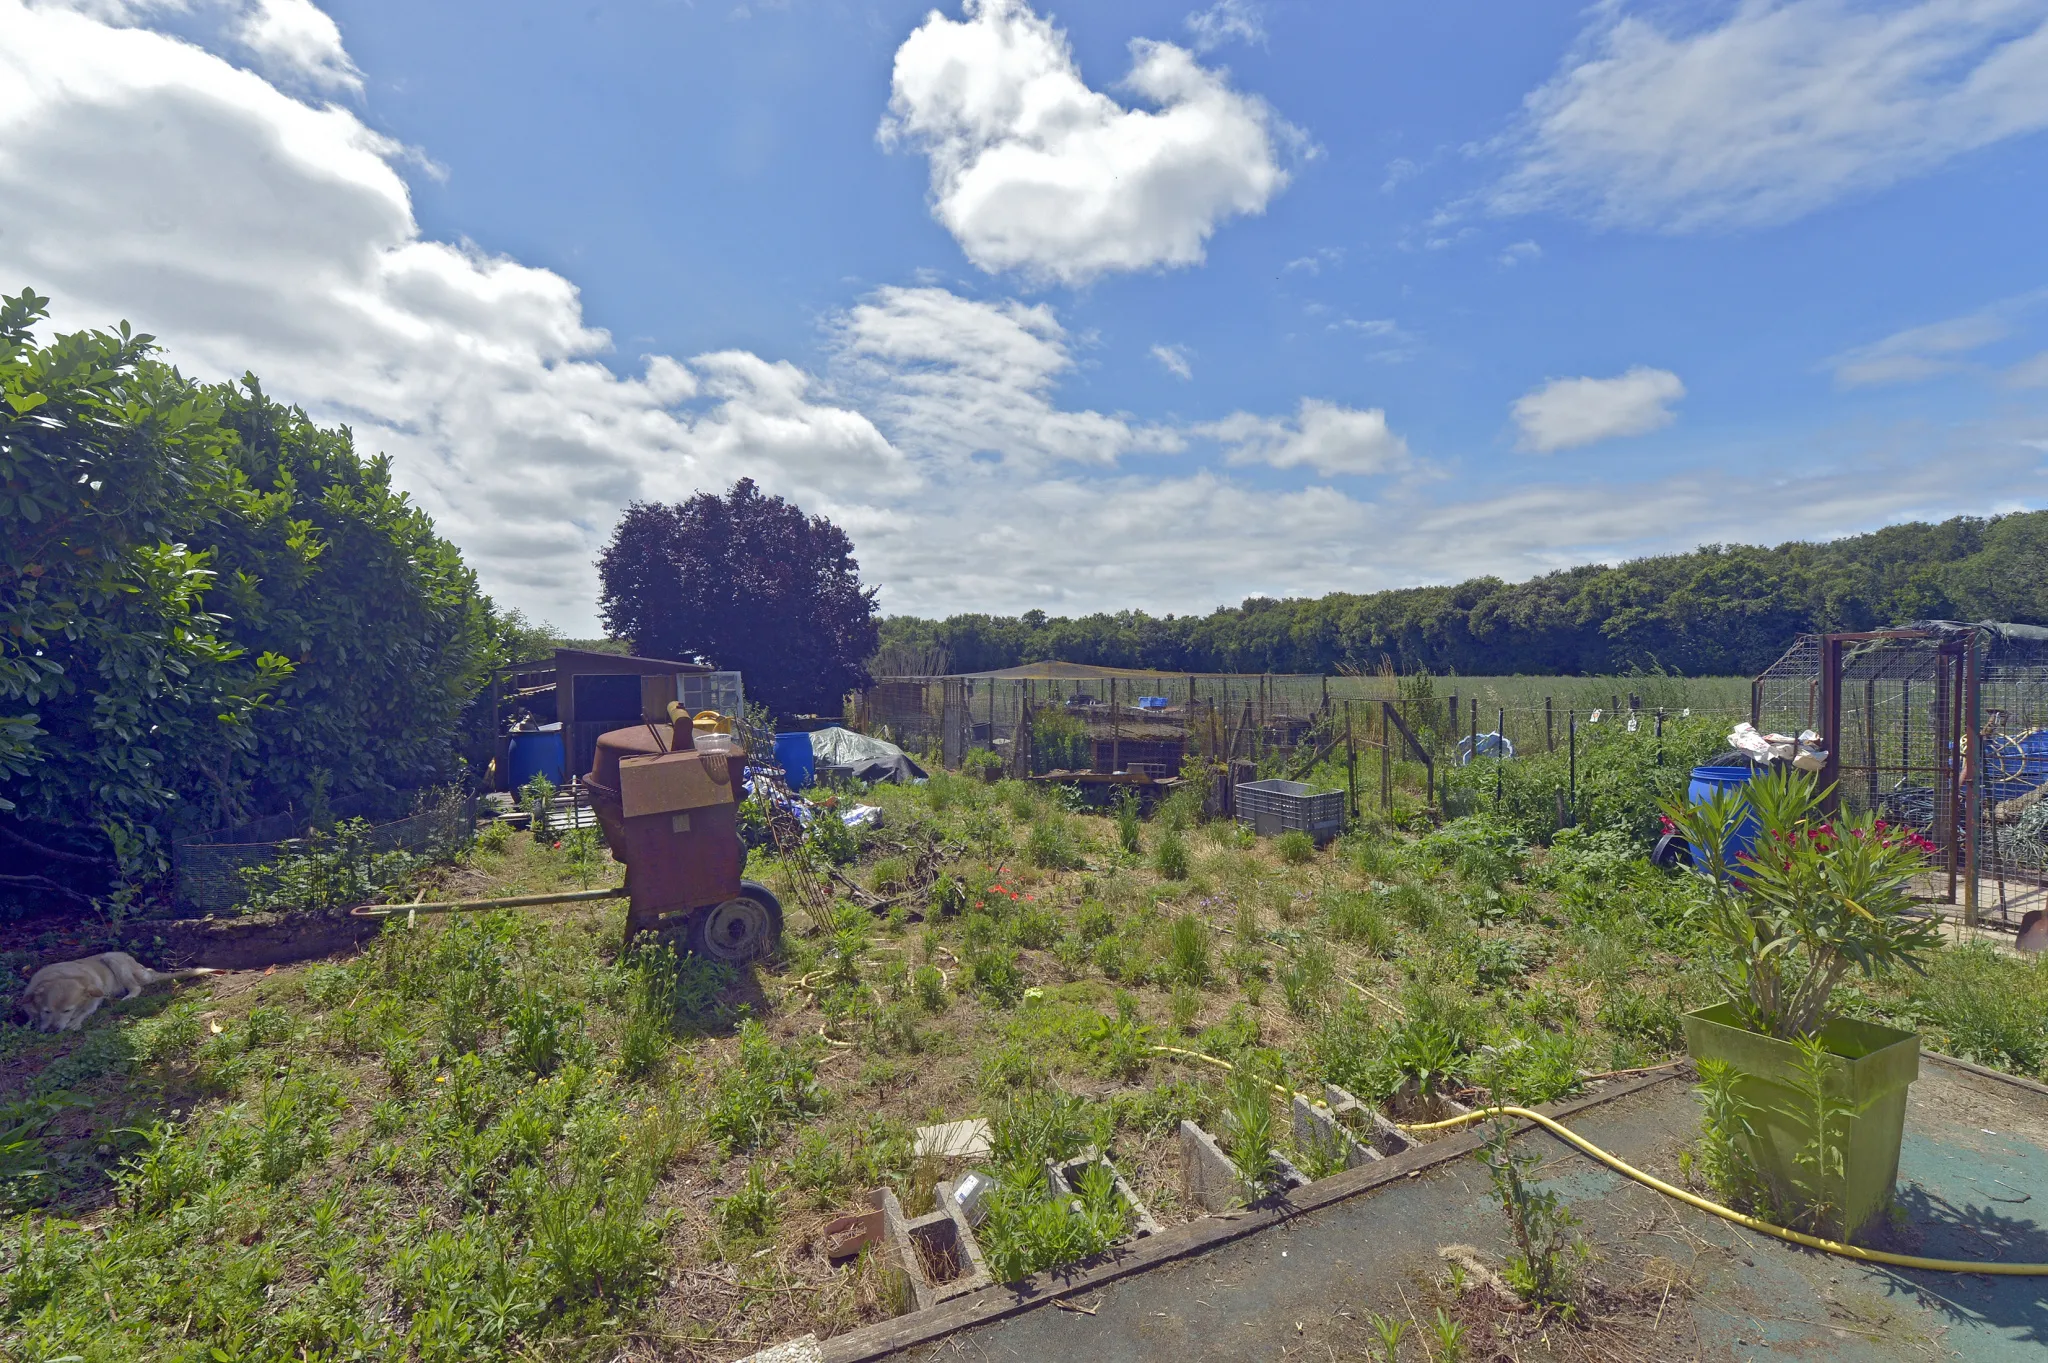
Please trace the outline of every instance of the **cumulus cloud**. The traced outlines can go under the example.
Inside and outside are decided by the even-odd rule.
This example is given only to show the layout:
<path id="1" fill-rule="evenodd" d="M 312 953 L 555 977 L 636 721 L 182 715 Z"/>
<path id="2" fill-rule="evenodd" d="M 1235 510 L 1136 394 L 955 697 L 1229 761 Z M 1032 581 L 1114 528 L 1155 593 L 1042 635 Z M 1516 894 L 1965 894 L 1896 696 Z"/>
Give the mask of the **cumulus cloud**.
<path id="1" fill-rule="evenodd" d="M 1489 195 L 1496 212 L 1566 209 L 1604 225 L 1681 232 L 1787 222 L 1843 197 L 1917 175 L 1969 151 L 2048 126 L 2048 0 L 1917 0 L 1884 6 L 1840 0 L 1740 0 L 1723 19 L 1689 26 L 1682 7 L 1657 18 L 1605 3 L 1558 74 L 1526 98 L 1522 122 L 1507 140 L 1518 163 Z"/>
<path id="2" fill-rule="evenodd" d="M 1062 463 L 1109 465 L 1133 451 L 1168 451 L 1180 448 L 1181 438 L 1170 430 L 1135 424 L 1122 416 L 1063 409 L 1053 400 L 1057 380 L 1074 366 L 1067 335 L 1050 306 L 971 300 L 936 287 L 891 287 L 878 290 L 840 316 L 833 328 L 840 367 L 865 407 L 922 457 L 956 468 L 975 460 L 999 463 L 1017 471 L 1040 471 Z"/>
<path id="3" fill-rule="evenodd" d="M 1559 481 L 1440 505 L 1414 476 L 1287 490 L 1258 466 L 1391 475 L 1420 467 L 1380 412 L 1307 401 L 1285 419 L 1240 412 L 1207 430 L 1226 455 L 1202 468 L 1184 431 L 1085 404 L 1084 347 L 1049 306 L 963 298 L 935 287 L 878 289 L 827 320 L 824 372 L 734 349 L 686 357 L 618 355 L 563 276 L 420 233 L 392 145 L 347 110 L 316 106 L 185 42 L 74 10 L 0 3 L 0 283 L 52 293 L 63 329 L 129 320 L 160 335 L 186 372 L 219 379 L 254 369 L 273 395 L 353 426 L 361 449 L 391 453 L 395 475 L 460 547 L 497 598 L 578 631 L 595 628 L 593 557 L 629 499 L 675 500 L 746 475 L 845 526 L 888 610 L 1201 610 L 1251 594 L 1316 594 L 1494 573 L 1513 577 L 1591 558 L 1630 556 L 1713 539 L 1810 535 L 1978 508 L 2032 476 L 2048 431 L 2039 421 L 1890 464 L 1860 454 L 1834 469 L 1748 469 L 1647 481 L 1624 500 Z M 1739 504 L 1724 495 L 1731 475 L 1762 492 Z"/>
<path id="4" fill-rule="evenodd" d="M 1262 8 L 1251 0 L 1216 0 L 1213 4 L 1188 16 L 1185 23 L 1193 36 L 1195 50 L 1206 53 L 1233 41 L 1240 41 L 1253 46 L 1264 46 L 1267 39 Z"/>
<path id="5" fill-rule="evenodd" d="M 989 273 L 1015 269 L 1032 281 L 1082 284 L 1106 272 L 1195 265 L 1203 259 L 1207 238 L 1230 216 L 1261 213 L 1290 178 L 1280 163 L 1281 146 L 1302 139 L 1259 98 L 1238 92 L 1184 48 L 1141 38 L 1131 43 L 1132 67 L 1123 85 L 1153 108 L 1126 108 L 1083 82 L 1065 35 L 1019 0 L 968 0 L 960 21 L 934 11 L 895 54 L 890 110 L 879 130 L 885 144 L 914 146 L 930 158 L 932 211 L 976 265 Z"/>
<path id="6" fill-rule="evenodd" d="M 1183 345 L 1153 344 L 1150 352 L 1153 358 L 1170 373 L 1186 382 L 1193 377 L 1189 350 Z"/>
<path id="7" fill-rule="evenodd" d="M 1683 383 L 1670 371 L 1637 366 L 1616 377 L 1554 379 L 1517 399 L 1510 409 L 1520 432 L 1520 447 L 1543 453 L 1586 445 L 1610 438 L 1644 434 L 1669 425 L 1676 418 L 1669 406 L 1686 395 Z"/>
<path id="8" fill-rule="evenodd" d="M 1239 413 L 1195 428 L 1196 432 L 1224 444 L 1231 465 L 1262 464 L 1277 468 L 1309 467 L 1324 475 L 1390 473 L 1410 466 L 1410 452 L 1404 439 L 1389 428 L 1383 408 L 1354 409 L 1314 399 L 1303 399 L 1293 420 Z"/>
<path id="9" fill-rule="evenodd" d="M 301 78 L 317 86 L 361 91 L 361 74 L 344 48 L 340 31 L 334 20 L 309 0 L 257 0 L 236 25 L 234 36 L 254 53 L 270 74 Z"/>
<path id="10" fill-rule="evenodd" d="M 593 553 L 627 499 L 677 497 L 751 473 L 770 488 L 849 513 L 915 475 L 866 417 L 828 401 L 813 378 L 791 367 L 731 354 L 632 363 L 638 378 L 608 368 L 609 336 L 584 322 L 576 289 L 561 276 L 488 253 L 421 238 L 391 144 L 344 109 L 310 106 L 199 48 L 142 28 L 109 28 L 88 14 L 0 2 L 0 279 L 52 294 L 60 326 L 106 325 L 123 318 L 164 337 L 187 372 L 228 378 L 254 368 L 272 392 L 353 427 L 362 448 L 392 452 L 398 476 L 477 566 L 491 590 L 549 617 L 580 625 L 594 613 Z"/>

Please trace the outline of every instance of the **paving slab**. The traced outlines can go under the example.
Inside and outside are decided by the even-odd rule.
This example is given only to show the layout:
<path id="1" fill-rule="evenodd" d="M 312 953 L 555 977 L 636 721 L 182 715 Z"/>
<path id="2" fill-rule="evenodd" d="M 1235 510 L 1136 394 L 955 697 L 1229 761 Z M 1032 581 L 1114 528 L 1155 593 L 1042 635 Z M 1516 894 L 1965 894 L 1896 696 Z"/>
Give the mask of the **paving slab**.
<path id="1" fill-rule="evenodd" d="M 1443 1274 L 1442 1246 L 1465 1243 L 1496 1264 L 1510 1247 L 1485 1168 L 1469 1157 L 1434 1163 L 1428 1145 L 1376 1166 L 1333 1177 L 1370 1183 L 1365 1190 L 1215 1244 L 1215 1224 L 1176 1227 L 1160 1239 L 1189 1236 L 1188 1253 L 1146 1261 L 1141 1272 L 1086 1271 L 1032 1283 L 1026 1293 L 994 1288 L 957 1308 L 958 1328 L 938 1339 L 876 1327 L 825 1343 L 830 1360 L 879 1356 L 874 1347 L 907 1348 L 911 1357 L 1024 1362 L 1074 1356 L 1110 1363 L 1189 1359 L 1368 1357 L 1367 1312 L 1414 1313 Z M 1592 1272 L 1613 1289 L 1641 1293 L 1645 1282 L 1679 1283 L 1663 1300 L 1609 1340 L 1579 1332 L 1522 1352 L 1523 1357 L 1890 1359 L 2030 1360 L 2048 1358 L 2048 1279 L 1888 1270 L 1802 1249 L 1750 1232 L 1655 1194 L 1534 1130 L 1516 1143 L 1543 1156 L 1537 1179 L 1562 1191 L 1600 1257 Z M 1897 1218 L 1884 1247 L 1933 1257 L 2048 1263 L 2048 1090 L 1928 1059 L 1910 1093 Z M 1683 1078 L 1646 1084 L 1568 1115 L 1566 1124 L 1633 1163 L 1671 1179 L 1697 1128 L 1697 1104 Z"/>

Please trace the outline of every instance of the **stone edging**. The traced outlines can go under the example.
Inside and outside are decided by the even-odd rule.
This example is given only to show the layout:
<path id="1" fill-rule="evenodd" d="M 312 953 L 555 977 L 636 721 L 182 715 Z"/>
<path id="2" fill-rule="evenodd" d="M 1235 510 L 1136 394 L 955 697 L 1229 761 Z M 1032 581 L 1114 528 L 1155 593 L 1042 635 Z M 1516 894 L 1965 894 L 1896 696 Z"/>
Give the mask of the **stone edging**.
<path id="1" fill-rule="evenodd" d="M 1475 1129 L 1411 1148 L 1400 1154 L 1315 1181 L 1279 1201 L 1227 1217 L 1207 1216 L 1171 1227 L 1081 1270 L 1038 1274 L 1016 1288 L 994 1287 L 933 1309 L 883 1321 L 821 1342 L 824 1363 L 865 1363 L 971 1328 L 997 1321 L 1226 1244 L 1472 1153 L 1484 1143 L 1484 1135 Z M 1558 1120 L 1686 1076 L 1682 1069 L 1639 1078 L 1587 1097 L 1541 1109 Z M 1525 1121 L 1517 1130 L 1536 1129 Z"/>

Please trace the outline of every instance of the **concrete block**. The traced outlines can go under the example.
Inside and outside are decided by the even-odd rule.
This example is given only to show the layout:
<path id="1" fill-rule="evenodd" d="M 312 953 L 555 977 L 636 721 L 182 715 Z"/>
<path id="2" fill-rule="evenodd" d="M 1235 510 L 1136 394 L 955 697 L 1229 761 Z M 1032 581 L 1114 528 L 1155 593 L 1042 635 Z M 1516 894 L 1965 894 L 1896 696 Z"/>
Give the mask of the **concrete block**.
<path id="1" fill-rule="evenodd" d="M 1247 1204 L 1253 1196 L 1235 1165 L 1210 1134 L 1191 1121 L 1183 1120 L 1178 1127 L 1182 1154 L 1182 1192 L 1185 1199 L 1211 1213 Z"/>
<path id="2" fill-rule="evenodd" d="M 1415 1143 L 1375 1107 L 1365 1104 L 1337 1085 L 1325 1084 L 1325 1094 L 1333 1116 L 1383 1157 L 1393 1156 L 1411 1147 Z"/>
<path id="3" fill-rule="evenodd" d="M 894 1279 L 898 1299 L 907 1311 L 927 1309 L 936 1302 L 919 1266 L 919 1258 L 899 1201 L 892 1189 L 878 1188 L 869 1193 L 869 1203 L 881 1216 L 881 1230 L 878 1252 L 882 1271 Z"/>
<path id="4" fill-rule="evenodd" d="M 1110 1158 L 1089 1147 L 1081 1156 L 1062 1165 L 1047 1164 L 1048 1183 L 1056 1192 L 1071 1194 L 1075 1192 L 1081 1177 L 1090 1165 L 1100 1162 L 1108 1168 L 1117 1191 L 1126 1206 L 1131 1238 L 1139 1238 L 1160 1233 L 1161 1227 Z"/>
<path id="5" fill-rule="evenodd" d="M 1192 1122 L 1182 1121 L 1179 1130 L 1182 1149 L 1182 1184 L 1184 1197 L 1207 1211 L 1215 1212 L 1252 1204 L 1270 1191 L 1283 1191 L 1308 1184 L 1310 1180 L 1277 1150 L 1270 1151 L 1277 1170 L 1274 1190 L 1262 1190 L 1252 1187 L 1211 1134 Z"/>
<path id="6" fill-rule="evenodd" d="M 1330 1107 L 1311 1103 L 1298 1093 L 1293 1099 L 1291 1113 L 1293 1134 L 1297 1146 L 1313 1148 L 1334 1144 L 1343 1150 L 1344 1167 L 1348 1169 L 1383 1158 L 1377 1151 L 1365 1145 L 1340 1123 Z"/>

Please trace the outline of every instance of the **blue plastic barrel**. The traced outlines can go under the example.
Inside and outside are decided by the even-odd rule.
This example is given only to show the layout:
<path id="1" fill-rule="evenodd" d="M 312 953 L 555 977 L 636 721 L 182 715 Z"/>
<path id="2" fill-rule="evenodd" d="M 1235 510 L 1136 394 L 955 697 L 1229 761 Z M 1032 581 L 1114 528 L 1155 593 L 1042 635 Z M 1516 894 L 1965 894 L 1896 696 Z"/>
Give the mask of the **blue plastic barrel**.
<path id="1" fill-rule="evenodd" d="M 815 768 L 810 734 L 806 732 L 775 735 L 775 751 L 777 760 L 784 769 L 788 787 L 793 790 L 803 789 L 813 784 L 815 779 Z"/>
<path id="2" fill-rule="evenodd" d="M 2017 798 L 2048 782 L 2048 730 L 2035 730 L 2019 735 L 1994 734 L 1985 742 L 1983 756 L 1983 777 L 1986 793 L 1991 799 L 2001 801 Z"/>
<path id="3" fill-rule="evenodd" d="M 510 790 L 519 790 L 537 775 L 544 775 L 551 783 L 560 786 L 564 779 L 564 753 L 562 737 L 559 732 L 516 733 L 510 737 L 508 756 L 508 778 Z"/>
<path id="4" fill-rule="evenodd" d="M 1745 785 L 1755 773 L 1748 766 L 1700 766 L 1693 769 L 1688 791 L 1688 803 L 1701 804 L 1723 791 Z M 1731 835 L 1724 850 L 1725 861 L 1731 865 L 1753 847 L 1760 828 L 1755 816 L 1745 805 L 1745 813 L 1735 832 Z M 1697 845 L 1689 843 L 1694 865 L 1704 869 L 1708 864 L 1708 853 Z"/>

